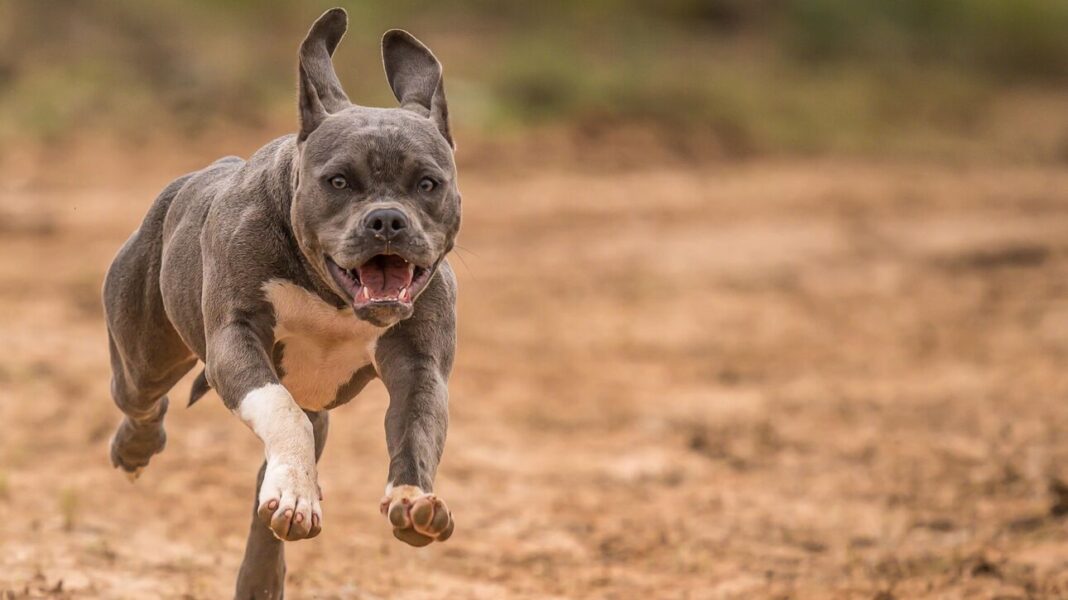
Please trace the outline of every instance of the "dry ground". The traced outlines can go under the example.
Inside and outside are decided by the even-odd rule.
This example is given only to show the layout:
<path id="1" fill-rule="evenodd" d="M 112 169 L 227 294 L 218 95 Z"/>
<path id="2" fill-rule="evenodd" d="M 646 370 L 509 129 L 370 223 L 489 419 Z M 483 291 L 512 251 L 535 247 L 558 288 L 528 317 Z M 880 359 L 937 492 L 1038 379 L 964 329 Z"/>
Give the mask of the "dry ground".
<path id="1" fill-rule="evenodd" d="M 377 511 L 386 466 L 382 422 L 386 398 L 379 383 L 335 414 L 320 476 L 326 496 L 324 535 L 289 546 L 289 594 L 296 598 L 1053 598 L 1068 594 L 1068 492 L 1068 360 L 1068 170 L 1051 167 L 971 167 L 814 161 L 699 164 L 673 161 L 632 170 L 466 168 L 463 247 L 453 259 L 462 284 L 459 354 L 451 387 L 452 427 L 437 487 L 459 519 L 451 541 L 418 551 L 395 541 Z M 178 386 L 168 421 L 169 445 L 134 486 L 107 464 L 106 442 L 119 417 L 109 398 L 106 347 L 98 297 L 103 270 L 166 179 L 208 158 L 184 156 L 164 165 L 142 159 L 128 168 L 45 171 L 34 157 L 8 164 L 0 198 L 0 468 L 0 598 L 222 598 L 229 593 L 240 560 L 260 451 L 252 435 L 212 395 L 189 411 L 182 407 L 189 381 Z"/>

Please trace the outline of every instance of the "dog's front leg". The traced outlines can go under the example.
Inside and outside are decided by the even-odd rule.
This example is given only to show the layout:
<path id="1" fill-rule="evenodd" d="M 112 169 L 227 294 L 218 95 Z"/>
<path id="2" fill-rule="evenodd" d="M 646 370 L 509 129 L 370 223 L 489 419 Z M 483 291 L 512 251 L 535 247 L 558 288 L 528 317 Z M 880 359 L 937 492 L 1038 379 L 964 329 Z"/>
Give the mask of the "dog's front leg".
<path id="1" fill-rule="evenodd" d="M 321 531 L 322 517 L 316 469 L 315 439 L 312 423 L 288 391 L 279 382 L 263 343 L 250 327 L 239 324 L 230 324 L 215 331 L 208 343 L 207 369 L 209 380 L 222 397 L 226 405 L 246 423 L 263 442 L 266 458 L 266 464 L 258 495 L 257 515 L 278 539 L 290 541 L 313 537 Z"/>
<path id="2" fill-rule="evenodd" d="M 235 599 L 244 600 L 275 600 L 283 598 L 285 572 L 284 545 L 260 519 L 258 511 L 260 505 L 259 494 L 264 478 L 267 466 L 265 461 L 258 474 L 255 497 L 252 509 L 252 519 L 247 540 L 245 552 L 239 572 L 236 587 Z M 312 423 L 315 436 L 315 451 L 317 460 L 323 451 L 328 429 L 328 413 L 323 411 L 316 413 L 306 413 Z"/>
<path id="3" fill-rule="evenodd" d="M 378 346 L 379 373 L 389 393 L 390 401 L 385 420 L 386 438 L 390 459 L 386 492 L 381 504 L 381 510 L 391 523 L 395 537 L 413 546 L 424 546 L 434 541 L 444 541 L 451 536 L 454 526 L 451 513 L 443 500 L 433 493 L 433 482 L 444 445 L 448 423 L 448 395 L 446 383 L 452 355 L 451 338 L 448 348 L 439 348 L 440 352 L 418 352 L 401 338 L 383 339 Z"/>

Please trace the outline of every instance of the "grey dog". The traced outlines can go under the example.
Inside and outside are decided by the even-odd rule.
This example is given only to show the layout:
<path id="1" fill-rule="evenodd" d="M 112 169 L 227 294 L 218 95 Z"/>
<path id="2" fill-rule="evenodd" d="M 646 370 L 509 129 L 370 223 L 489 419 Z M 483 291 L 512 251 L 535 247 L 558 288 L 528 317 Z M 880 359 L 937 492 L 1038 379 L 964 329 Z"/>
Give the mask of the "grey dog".
<path id="1" fill-rule="evenodd" d="M 424 45 L 404 30 L 388 30 L 381 42 L 386 77 L 401 107 L 384 109 L 352 105 L 341 87 L 330 58 L 348 26 L 345 11 L 332 8 L 315 21 L 299 50 L 299 133 L 273 140 L 247 160 L 229 156 L 169 184 L 153 203 L 141 225 L 119 251 L 106 276 L 103 293 L 113 373 L 111 392 L 124 417 L 111 442 L 112 464 L 134 478 L 164 446 L 168 390 L 201 360 L 206 368 L 194 383 L 190 404 L 210 389 L 263 441 L 266 458 L 258 476 L 252 523 L 236 589 L 238 598 L 281 598 L 285 571 L 283 542 L 315 537 L 324 525 L 316 467 L 327 436 L 328 411 L 350 400 L 377 376 L 390 396 L 385 422 L 390 467 L 381 507 L 397 538 L 416 547 L 447 539 L 454 532 L 451 511 L 431 490 L 447 430 L 447 384 L 455 349 L 455 277 L 446 259 L 460 226 L 460 198 L 440 62 Z"/>

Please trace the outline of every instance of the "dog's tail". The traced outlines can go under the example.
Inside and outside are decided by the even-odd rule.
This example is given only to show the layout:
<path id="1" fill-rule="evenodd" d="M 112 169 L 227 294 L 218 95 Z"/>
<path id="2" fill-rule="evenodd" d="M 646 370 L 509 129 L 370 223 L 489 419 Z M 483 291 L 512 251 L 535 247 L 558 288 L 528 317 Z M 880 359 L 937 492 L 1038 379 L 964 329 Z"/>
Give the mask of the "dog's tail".
<path id="1" fill-rule="evenodd" d="M 206 377 L 206 370 L 202 370 L 193 383 L 191 388 L 189 401 L 187 407 L 191 406 L 209 391 L 211 390 L 211 386 Z"/>

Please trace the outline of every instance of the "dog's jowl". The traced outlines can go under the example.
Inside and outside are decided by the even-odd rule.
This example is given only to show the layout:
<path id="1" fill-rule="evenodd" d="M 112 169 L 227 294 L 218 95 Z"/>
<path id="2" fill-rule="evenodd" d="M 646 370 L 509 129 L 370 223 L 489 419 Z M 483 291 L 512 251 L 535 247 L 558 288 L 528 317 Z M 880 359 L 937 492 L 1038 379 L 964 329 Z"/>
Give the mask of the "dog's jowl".
<path id="1" fill-rule="evenodd" d="M 284 575 L 283 542 L 315 537 L 325 524 L 315 466 L 327 436 L 328 411 L 355 397 L 371 379 L 380 378 L 391 396 L 385 419 L 390 466 L 380 509 L 396 537 L 416 547 L 447 539 L 453 531 L 452 513 L 431 490 L 447 429 L 447 383 L 454 352 L 456 282 L 445 256 L 451 249 L 460 224 L 460 203 L 441 67 L 434 55 L 408 32 L 389 30 L 381 42 L 387 80 L 400 104 L 399 108 L 367 108 L 352 104 L 341 87 L 330 58 L 347 27 L 345 11 L 335 8 L 316 20 L 299 50 L 299 132 L 270 142 L 246 161 L 232 156 L 174 180 L 155 200 L 140 227 L 120 250 L 106 276 L 104 296 L 113 372 L 112 394 L 124 417 L 111 443 L 112 464 L 134 478 L 165 445 L 164 420 L 169 389 L 201 360 L 206 368 L 194 385 L 191 402 L 213 387 L 227 407 L 263 440 L 266 459 L 259 473 L 250 533 L 237 584 L 238 597 L 281 597 Z"/>

